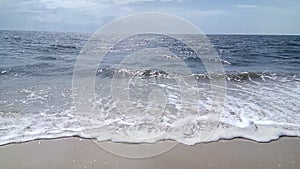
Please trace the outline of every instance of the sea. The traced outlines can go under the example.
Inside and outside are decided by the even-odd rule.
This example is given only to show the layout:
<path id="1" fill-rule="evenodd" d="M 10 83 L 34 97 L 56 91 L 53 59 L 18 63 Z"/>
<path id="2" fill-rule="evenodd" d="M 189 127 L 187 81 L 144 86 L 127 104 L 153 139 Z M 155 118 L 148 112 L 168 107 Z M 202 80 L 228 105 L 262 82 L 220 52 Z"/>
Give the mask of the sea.
<path id="1" fill-rule="evenodd" d="M 277 139 L 282 136 L 300 136 L 300 36 L 294 35 L 206 35 L 209 42 L 217 54 L 218 59 L 201 58 L 190 48 L 179 41 L 168 36 L 151 34 L 139 35 L 134 35 L 110 47 L 107 54 L 100 60 L 96 59 L 94 63 L 98 68 L 91 73 L 94 77 L 79 80 L 85 73 L 80 74 L 81 69 L 77 69 L 80 64 L 77 58 L 85 56 L 83 49 L 90 40 L 92 33 L 22 31 L 16 31 L 0 30 L 0 145 L 22 142 L 38 139 L 69 137 L 73 136 L 104 141 L 143 143 L 153 143 L 163 140 L 174 140 L 180 143 L 191 145 L 198 143 L 216 141 L 223 139 L 244 138 L 259 142 L 267 142 Z M 215 62 L 224 70 L 218 74 L 209 73 L 206 63 Z M 192 41 L 196 35 L 179 35 L 185 39 Z M 92 90 L 79 90 L 78 87 L 92 87 Z M 219 85 L 215 82 L 221 79 L 225 81 Z M 214 106 L 221 107 L 216 110 Z"/>

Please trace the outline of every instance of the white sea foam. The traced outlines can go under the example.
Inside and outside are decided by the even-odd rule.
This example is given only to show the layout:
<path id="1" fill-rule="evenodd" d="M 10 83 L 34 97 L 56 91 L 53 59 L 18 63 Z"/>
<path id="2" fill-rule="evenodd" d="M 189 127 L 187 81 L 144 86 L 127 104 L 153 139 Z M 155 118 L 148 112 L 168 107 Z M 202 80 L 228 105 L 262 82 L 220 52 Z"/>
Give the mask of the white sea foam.
<path id="1" fill-rule="evenodd" d="M 161 140 L 172 139 L 182 143 L 190 145 L 202 142 L 216 141 L 220 139 L 229 139 L 237 137 L 245 138 L 260 142 L 267 142 L 284 135 L 291 136 L 300 136 L 300 112 L 299 107 L 300 103 L 299 99 L 299 83 L 294 81 L 285 82 L 269 83 L 264 81 L 255 83 L 244 82 L 228 81 L 226 103 L 223 111 L 219 116 L 211 116 L 209 112 L 212 103 L 210 85 L 199 81 L 199 88 L 192 88 L 188 90 L 196 90 L 200 93 L 200 97 L 197 103 L 196 110 L 190 107 L 183 111 L 184 105 L 182 105 L 180 91 L 176 84 L 167 84 L 161 83 L 156 85 L 166 92 L 167 102 L 164 110 L 158 114 L 153 113 L 151 107 L 146 106 L 147 102 L 140 102 L 139 99 L 133 99 L 133 104 L 136 108 L 120 115 L 119 110 L 115 101 L 110 95 L 96 94 L 93 111 L 83 117 L 75 113 L 76 108 L 69 103 L 70 91 L 62 88 L 41 88 L 33 87 L 20 90 L 21 98 L 12 98 L 16 100 L 1 100 L 0 104 L 5 105 L 8 112 L 0 112 L 1 119 L 0 124 L 0 145 L 16 142 L 21 142 L 35 139 L 63 137 L 70 136 L 80 136 L 86 138 L 96 138 L 100 141 L 109 140 L 120 142 L 136 142 L 134 143 L 147 142 L 152 143 Z M 30 106 L 39 105 L 34 112 L 29 109 L 23 109 L 23 113 L 16 112 L 25 105 Z M 205 139 L 200 139 L 202 133 L 207 131 L 212 132 L 211 136 Z M 67 100 L 58 102 L 65 106 L 58 107 L 55 98 L 62 98 Z M 137 94 L 140 89 L 135 89 Z M 147 84 L 148 87 L 154 84 Z M 60 94 L 64 92 L 64 97 Z M 49 106 L 45 109 L 45 105 Z M 219 125 L 211 125 L 215 123 Z"/>

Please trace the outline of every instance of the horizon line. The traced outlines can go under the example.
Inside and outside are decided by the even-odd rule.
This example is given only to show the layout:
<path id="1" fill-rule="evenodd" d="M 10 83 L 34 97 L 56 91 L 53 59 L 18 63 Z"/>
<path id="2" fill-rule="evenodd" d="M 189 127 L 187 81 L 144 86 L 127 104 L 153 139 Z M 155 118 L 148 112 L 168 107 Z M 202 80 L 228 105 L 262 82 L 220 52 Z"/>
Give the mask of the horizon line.
<path id="1" fill-rule="evenodd" d="M 260 35 L 279 36 L 300 36 L 300 34 L 295 33 L 252 33 L 254 32 L 250 33 L 219 33 L 207 32 L 209 33 L 202 32 L 206 35 Z M 39 30 L 21 29 L 0 29 L 0 31 L 18 31 L 35 32 L 45 32 L 62 33 L 81 33 L 92 34 L 98 31 L 91 32 L 93 31 L 66 31 L 48 30 Z"/>

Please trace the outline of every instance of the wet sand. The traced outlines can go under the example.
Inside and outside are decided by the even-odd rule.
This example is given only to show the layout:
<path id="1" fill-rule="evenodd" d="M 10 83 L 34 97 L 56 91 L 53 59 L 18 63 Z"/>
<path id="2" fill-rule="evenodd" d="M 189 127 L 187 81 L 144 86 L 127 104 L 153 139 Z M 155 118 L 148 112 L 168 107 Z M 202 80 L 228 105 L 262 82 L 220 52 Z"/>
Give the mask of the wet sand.
<path id="1" fill-rule="evenodd" d="M 179 144 L 168 152 L 154 157 L 139 159 L 124 158 L 108 152 L 99 147 L 91 140 L 73 137 L 71 138 L 66 138 L 30 141 L 25 143 L 11 144 L 0 147 L 0 169 L 80 169 L 84 168 L 91 169 L 113 168 L 128 169 L 184 169 L 259 169 L 257 168 L 266 169 L 280 168 L 287 169 L 300 169 L 300 138 L 287 137 L 268 143 L 258 143 L 247 140 L 236 139 L 232 140 L 227 140 L 203 144 L 199 144 L 191 146 Z M 106 143 L 114 147 L 117 143 Z M 128 144 L 120 144 L 127 147 Z M 130 146 L 139 146 L 137 145 L 129 145 Z"/>

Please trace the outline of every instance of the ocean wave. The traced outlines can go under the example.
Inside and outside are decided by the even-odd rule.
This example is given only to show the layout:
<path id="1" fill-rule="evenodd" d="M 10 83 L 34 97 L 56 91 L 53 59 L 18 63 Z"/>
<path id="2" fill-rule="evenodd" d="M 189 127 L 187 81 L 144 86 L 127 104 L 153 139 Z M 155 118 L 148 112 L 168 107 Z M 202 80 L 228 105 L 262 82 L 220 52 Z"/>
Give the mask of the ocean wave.
<path id="1" fill-rule="evenodd" d="M 59 50 L 64 49 L 62 50 L 67 49 L 78 49 L 82 46 L 74 45 L 68 45 L 56 44 L 52 44 L 48 46 L 50 47 L 49 48 L 57 50 Z"/>
<path id="2" fill-rule="evenodd" d="M 300 136 L 300 104 L 299 42 L 299 36 L 275 36 L 213 35 L 209 37 L 219 53 L 221 59 L 205 58 L 205 52 L 201 58 L 195 57 L 195 53 L 187 47 L 173 40 L 146 39 L 134 37 L 120 44 L 110 48 L 111 55 L 107 55 L 102 61 L 96 77 L 94 95 L 84 100 L 91 104 L 92 111 L 85 116 L 86 107 L 80 112 L 76 110 L 74 97 L 79 93 L 72 89 L 72 75 L 77 56 L 88 37 L 80 34 L 12 31 L 0 31 L 0 59 L 2 64 L 0 68 L 0 145 L 37 139 L 76 136 L 96 139 L 100 141 L 110 140 L 115 142 L 154 143 L 158 141 L 170 139 L 188 145 L 204 142 L 216 141 L 220 139 L 245 138 L 260 142 L 266 142 L 282 136 Z M 154 68 L 142 67 L 138 60 L 127 60 L 126 55 L 147 47 L 153 48 L 160 47 L 168 49 L 172 54 L 167 55 L 159 54 L 154 58 L 145 59 L 146 65 L 153 65 Z M 131 77 L 130 84 L 125 87 L 121 86 L 120 92 L 128 92 L 130 106 L 120 107 L 119 102 L 124 103 L 122 99 L 117 100 L 117 96 L 111 94 L 113 87 L 118 88 L 118 82 Z M 218 78 L 226 78 L 226 95 L 225 102 L 215 102 L 213 98 L 219 96 L 209 82 Z M 221 63 L 225 70 L 225 74 L 207 73 L 202 63 Z M 181 88 L 175 79 L 181 77 L 196 78 L 194 87 Z M 153 109 L 153 89 L 158 89 L 162 92 L 165 99 L 158 103 L 159 110 Z M 180 66 L 179 62 L 191 69 L 191 74 L 184 74 Z M 213 104 L 223 106 L 223 111 L 212 112 Z M 198 93 L 199 98 L 195 101 L 189 96 L 194 93 Z M 117 67 L 123 63 L 129 63 L 121 61 L 134 61 L 125 67 Z M 193 41 L 193 35 L 182 35 L 188 40 Z M 206 132 L 212 135 L 206 139 L 201 139 Z M 110 82 L 111 78 L 116 78 L 112 87 Z M 87 89 L 84 84 L 86 79 L 83 79 L 82 88 Z M 170 69 L 165 69 L 164 63 L 167 63 Z M 182 89 L 187 91 L 182 94 Z"/>
<path id="3" fill-rule="evenodd" d="M 226 60 L 217 58 L 198 57 L 188 56 L 182 56 L 170 55 L 167 55 L 163 56 L 165 59 L 170 60 L 184 60 L 196 62 L 211 62 L 222 63 L 224 65 L 228 65 L 232 64 L 232 63 Z"/>
<path id="4" fill-rule="evenodd" d="M 174 140 L 181 144 L 192 145 L 199 143 L 207 143 L 222 140 L 238 138 L 249 139 L 256 142 L 269 142 L 277 139 L 282 136 L 289 136 L 300 137 L 300 125 L 292 123 L 279 123 L 272 121 L 248 121 L 243 125 L 238 125 L 234 123 L 228 123 L 228 119 L 224 117 L 217 121 L 206 117 L 194 116 L 185 117 L 184 119 L 177 119 L 172 123 L 163 125 L 150 121 L 142 123 L 131 122 L 125 121 L 119 118 L 112 119 L 107 119 L 102 121 L 89 118 L 76 118 L 76 115 L 56 115 L 50 116 L 45 114 L 44 116 L 38 115 L 26 118 L 19 115 L 8 115 L 2 116 L 3 112 L 0 112 L 1 117 L 6 119 L 6 127 L 1 126 L 0 131 L 1 138 L 0 141 L 0 145 L 3 145 L 11 143 L 17 143 L 29 141 L 37 139 L 47 139 L 73 136 L 92 139 L 96 139 L 99 141 L 111 141 L 120 143 L 155 143 L 164 140 Z M 210 122 L 216 124 L 216 127 L 208 127 Z M 12 124 L 18 121 L 19 125 L 15 126 Z M 205 136 L 205 132 L 210 133 L 209 136 Z M 166 121 L 169 118 L 164 117 Z M 39 124 L 36 123 L 37 120 Z"/>
<path id="5" fill-rule="evenodd" d="M 233 71 L 235 72 L 225 72 L 225 74 L 207 73 L 192 74 L 190 75 L 196 78 L 194 79 L 201 80 L 209 80 L 213 79 L 226 77 L 227 82 L 228 81 L 233 81 L 237 82 L 258 80 L 259 81 L 277 81 L 275 80 L 284 81 L 299 81 L 300 79 L 299 75 L 297 74 L 290 73 L 286 73 L 252 72 L 239 72 Z M 139 70 L 123 68 L 120 69 L 112 67 L 108 67 L 110 68 L 104 68 L 100 69 L 97 71 L 97 75 L 103 75 L 107 77 L 112 77 L 115 75 L 123 76 L 127 77 L 131 76 L 145 78 L 169 78 L 180 77 L 180 74 L 176 73 L 168 72 L 163 70 L 153 69 L 143 69 Z"/>
<path id="6" fill-rule="evenodd" d="M 38 62 L 38 63 L 22 65 L 14 66 L 10 67 L 6 69 L 0 70 L 0 75 L 2 75 L 8 77 L 27 77 L 40 76 L 40 77 L 44 76 L 48 76 L 67 75 L 72 75 L 73 73 L 73 66 L 67 66 L 63 67 L 53 66 L 55 65 L 54 63 L 46 62 Z"/>
<path id="7" fill-rule="evenodd" d="M 0 145 L 16 142 L 21 142 L 35 139 L 65 137 L 68 136 L 77 136 L 96 139 L 100 141 L 111 140 L 116 142 L 153 143 L 162 140 L 171 139 L 181 143 L 190 145 L 198 143 L 216 141 L 221 139 L 244 138 L 253 140 L 259 142 L 267 142 L 284 135 L 291 136 L 300 136 L 300 132 L 299 99 L 299 82 L 291 81 L 286 81 L 281 83 L 270 81 L 263 81 L 259 85 L 251 83 L 236 83 L 235 86 L 229 85 L 227 88 L 227 94 L 223 112 L 218 112 L 219 116 L 210 116 L 209 111 L 211 107 L 212 96 L 209 86 L 199 86 L 199 88 L 192 88 L 186 89 L 193 93 L 196 89 L 200 94 L 200 99 L 197 103 L 197 108 L 193 107 L 187 107 L 187 111 L 182 111 L 184 106 L 181 102 L 180 88 L 174 84 L 169 83 L 165 84 L 158 83 L 156 87 L 164 90 L 165 96 L 167 101 L 164 111 L 158 114 L 150 112 L 151 108 L 138 101 L 131 101 L 134 108 L 127 112 L 121 112 L 115 99 L 111 95 L 106 96 L 103 92 L 97 93 L 101 88 L 96 87 L 95 100 L 93 104 L 93 111 L 82 117 L 80 113 L 76 112 L 76 108 L 72 104 L 72 90 L 61 86 L 50 87 L 37 86 L 10 91 L 1 94 L 6 97 L 0 98 L 0 105 L 2 109 L 0 111 Z M 155 76 L 160 70 L 140 71 L 138 75 L 145 76 Z M 146 89 L 135 86 L 132 93 L 137 96 Z M 261 78 L 251 74 L 243 72 L 241 76 Z M 212 134 L 210 137 L 201 139 L 203 133 L 208 132 Z M 161 76 L 169 76 L 169 72 L 160 72 Z M 129 73 L 125 69 L 116 71 L 122 73 Z M 149 86 L 155 84 L 145 84 L 148 90 Z M 276 74 L 270 74 L 272 78 Z"/>
<path id="8" fill-rule="evenodd" d="M 58 57 L 56 56 L 38 56 L 34 58 L 38 60 L 49 61 L 53 61 L 58 60 Z"/>

